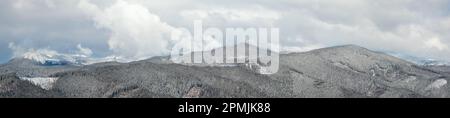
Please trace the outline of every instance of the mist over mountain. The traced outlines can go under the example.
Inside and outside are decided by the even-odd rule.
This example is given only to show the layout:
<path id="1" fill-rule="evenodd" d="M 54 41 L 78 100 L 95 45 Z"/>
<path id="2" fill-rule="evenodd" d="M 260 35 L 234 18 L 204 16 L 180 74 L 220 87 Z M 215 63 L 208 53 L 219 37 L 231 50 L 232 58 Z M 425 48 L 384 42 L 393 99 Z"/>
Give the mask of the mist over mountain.
<path id="1" fill-rule="evenodd" d="M 354 45 L 345 45 L 314 50 L 306 52 L 280 54 L 280 68 L 277 73 L 268 75 L 260 73 L 251 66 L 244 64 L 237 64 L 233 66 L 198 66 L 172 63 L 169 58 L 164 56 L 126 63 L 112 62 L 104 62 L 87 65 L 61 64 L 43 64 L 27 59 L 16 58 L 0 66 L 0 97 L 170 97 L 180 98 L 185 97 L 218 97 L 222 98 L 237 97 L 250 98 L 259 97 L 377 97 L 449 97 L 449 87 L 447 83 L 450 78 L 450 66 L 420 65 L 383 53 L 373 51 Z"/>

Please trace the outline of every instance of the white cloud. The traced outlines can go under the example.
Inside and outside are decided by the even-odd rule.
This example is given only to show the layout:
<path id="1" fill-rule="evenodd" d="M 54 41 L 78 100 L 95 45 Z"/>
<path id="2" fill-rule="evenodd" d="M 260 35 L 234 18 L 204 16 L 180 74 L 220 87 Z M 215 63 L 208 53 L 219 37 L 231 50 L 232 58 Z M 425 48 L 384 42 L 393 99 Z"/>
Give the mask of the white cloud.
<path id="1" fill-rule="evenodd" d="M 83 47 L 81 46 L 83 45 L 79 44 L 77 46 L 78 52 L 77 53 L 81 55 L 86 55 L 84 56 L 90 57 L 93 53 L 91 49 Z"/>
<path id="2" fill-rule="evenodd" d="M 116 56 L 124 57 L 132 59 L 144 59 L 153 56 L 168 54 L 170 41 L 170 34 L 175 28 L 162 21 L 158 15 L 152 13 L 142 5 L 130 3 L 122 0 L 118 0 L 112 5 L 103 9 L 100 8 L 96 5 L 84 0 L 79 3 L 79 8 L 83 9 L 87 14 L 92 16 L 93 19 L 98 27 L 107 29 L 111 31 L 111 35 L 108 41 L 109 48 L 113 51 Z"/>
<path id="3" fill-rule="evenodd" d="M 14 2 L 13 7 L 17 9 L 21 9 L 29 7 L 32 7 L 32 4 L 27 0 L 18 0 Z"/>
<path id="4" fill-rule="evenodd" d="M 99 59 L 92 59 L 91 56 L 93 53 L 91 49 L 83 47 L 79 44 L 77 46 L 78 50 L 74 53 L 68 54 L 70 53 L 61 53 L 57 51 L 46 48 L 35 49 L 33 48 L 25 48 L 21 46 L 17 45 L 13 43 L 9 43 L 9 47 L 13 52 L 13 58 L 23 58 L 27 59 L 32 60 L 41 64 L 45 64 L 47 62 L 45 61 L 50 61 L 67 62 L 75 64 L 92 64 L 92 61 L 97 60 Z"/>
<path id="5" fill-rule="evenodd" d="M 425 42 L 424 42 L 426 47 L 430 48 L 434 48 L 440 50 L 438 51 L 448 50 L 448 46 L 447 45 L 442 43 L 440 39 L 435 37 L 436 38 L 432 38 L 428 40 Z"/>
<path id="6" fill-rule="evenodd" d="M 45 5 L 46 3 L 47 7 L 52 8 L 56 7 L 54 2 L 51 0 L 45 0 Z"/>

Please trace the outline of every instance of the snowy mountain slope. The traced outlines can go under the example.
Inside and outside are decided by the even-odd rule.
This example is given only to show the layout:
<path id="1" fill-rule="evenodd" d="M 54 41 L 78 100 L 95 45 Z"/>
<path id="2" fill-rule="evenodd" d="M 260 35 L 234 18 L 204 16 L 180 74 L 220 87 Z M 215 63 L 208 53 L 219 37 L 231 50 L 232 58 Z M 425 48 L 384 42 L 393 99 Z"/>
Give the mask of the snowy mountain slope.
<path id="1" fill-rule="evenodd" d="M 33 96 L 14 96 L 18 97 L 44 97 L 48 96 L 57 97 L 177 97 L 221 97 L 225 98 L 232 97 L 449 97 L 449 87 L 447 82 L 450 77 L 450 69 L 445 67 L 433 68 L 435 66 L 421 66 L 383 53 L 371 51 L 367 49 L 353 45 L 347 45 L 313 50 L 308 52 L 284 54 L 280 55 L 280 68 L 277 73 L 270 75 L 263 75 L 246 65 L 228 66 L 197 66 L 171 63 L 167 57 L 157 57 L 146 60 L 125 63 L 107 62 L 81 66 L 60 66 L 39 68 L 43 71 L 31 71 L 24 67 L 11 66 L 23 63 L 27 65 L 28 61 L 16 60 L 18 62 L 6 64 L 0 70 L 8 70 L 8 74 L 2 74 L 4 79 L 24 82 L 28 82 L 27 86 L 34 86 L 40 90 Z M 41 88 L 29 81 L 18 79 L 24 74 L 14 74 L 24 71 L 45 77 L 58 78 L 48 90 Z M 11 86 L 5 81 L 1 80 L 0 84 L 7 88 L 0 88 L 0 96 L 15 97 L 2 91 L 17 92 L 28 94 L 25 90 L 16 88 L 20 85 Z M 192 96 L 192 92 L 199 93 Z M 17 69 L 9 69 L 15 67 Z"/>

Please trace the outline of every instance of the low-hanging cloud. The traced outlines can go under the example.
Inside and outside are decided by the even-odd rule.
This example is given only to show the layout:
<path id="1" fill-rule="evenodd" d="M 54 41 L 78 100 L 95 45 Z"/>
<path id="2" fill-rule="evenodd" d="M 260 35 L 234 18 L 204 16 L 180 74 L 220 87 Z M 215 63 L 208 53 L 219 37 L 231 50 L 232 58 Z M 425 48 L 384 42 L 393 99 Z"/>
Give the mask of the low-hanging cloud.
<path id="1" fill-rule="evenodd" d="M 13 57 L 16 58 L 21 58 L 33 60 L 41 64 L 45 64 L 47 60 L 48 61 L 51 60 L 59 62 L 64 62 L 83 65 L 87 64 L 91 64 L 95 61 L 90 58 L 92 54 L 92 50 L 88 48 L 82 47 L 82 45 L 78 43 L 77 48 L 78 50 L 73 53 L 63 53 L 53 50 L 45 48 L 36 49 L 32 48 L 25 48 L 19 45 L 17 45 L 13 43 L 9 43 L 8 47 L 13 51 Z"/>

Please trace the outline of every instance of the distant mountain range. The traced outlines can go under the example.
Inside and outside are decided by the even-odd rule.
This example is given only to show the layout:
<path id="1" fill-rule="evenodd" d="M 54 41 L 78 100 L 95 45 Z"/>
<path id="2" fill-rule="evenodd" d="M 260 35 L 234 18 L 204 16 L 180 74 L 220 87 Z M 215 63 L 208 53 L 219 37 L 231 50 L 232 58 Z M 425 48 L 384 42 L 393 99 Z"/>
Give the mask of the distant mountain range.
<path id="1" fill-rule="evenodd" d="M 450 62 L 448 61 L 432 59 L 422 58 L 408 55 L 396 53 L 387 53 L 390 55 L 403 59 L 407 61 L 409 61 L 418 65 L 431 66 L 450 66 Z"/>
<path id="2" fill-rule="evenodd" d="M 244 64 L 238 64 L 234 66 L 204 66 L 174 64 L 166 57 L 155 57 L 150 59 L 126 63 L 106 62 L 85 65 L 59 60 L 34 61 L 34 60 L 18 58 L 0 66 L 0 97 L 127 97 L 172 97 L 176 98 L 187 97 L 212 97 L 227 98 L 232 97 L 247 98 L 260 97 L 264 98 L 271 97 L 307 97 L 342 97 L 346 98 L 359 97 L 408 97 L 450 97 L 450 89 L 447 83 L 450 78 L 450 67 L 443 64 L 417 64 L 383 53 L 372 51 L 365 48 L 353 45 L 347 45 L 313 50 L 308 52 L 280 54 L 280 68 L 277 73 L 269 75 L 260 74 L 252 68 Z"/>

